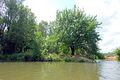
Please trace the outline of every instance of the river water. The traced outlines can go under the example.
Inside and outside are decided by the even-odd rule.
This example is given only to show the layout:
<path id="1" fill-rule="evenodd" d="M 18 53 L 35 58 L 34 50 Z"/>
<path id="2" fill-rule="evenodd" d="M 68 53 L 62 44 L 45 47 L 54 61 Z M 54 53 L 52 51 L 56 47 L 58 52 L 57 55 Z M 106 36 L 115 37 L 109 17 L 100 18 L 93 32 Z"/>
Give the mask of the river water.
<path id="1" fill-rule="evenodd" d="M 0 80 L 120 80 L 120 62 L 110 61 L 101 61 L 98 63 L 73 63 L 57 62 L 1 62 L 0 65 Z"/>

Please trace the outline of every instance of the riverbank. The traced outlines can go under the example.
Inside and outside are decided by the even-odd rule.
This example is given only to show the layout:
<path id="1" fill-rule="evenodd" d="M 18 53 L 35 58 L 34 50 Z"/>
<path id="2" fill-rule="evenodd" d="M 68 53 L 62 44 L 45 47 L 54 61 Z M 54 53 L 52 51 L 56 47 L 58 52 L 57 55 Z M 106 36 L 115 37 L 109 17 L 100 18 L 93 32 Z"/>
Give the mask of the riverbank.
<path id="1" fill-rule="evenodd" d="M 62 55 L 54 54 L 42 55 L 38 57 L 39 56 L 35 57 L 30 55 L 26 55 L 25 53 L 25 55 L 21 54 L 13 54 L 11 55 L 0 55 L 0 62 L 83 62 L 94 63 L 95 61 L 96 60 L 85 58 L 87 57 L 83 57 L 79 55 L 72 55 L 74 56 L 68 55 Z"/>
<path id="2" fill-rule="evenodd" d="M 118 56 L 114 55 L 110 55 L 112 56 L 105 56 L 105 60 L 110 61 L 117 61 L 118 60 Z"/>

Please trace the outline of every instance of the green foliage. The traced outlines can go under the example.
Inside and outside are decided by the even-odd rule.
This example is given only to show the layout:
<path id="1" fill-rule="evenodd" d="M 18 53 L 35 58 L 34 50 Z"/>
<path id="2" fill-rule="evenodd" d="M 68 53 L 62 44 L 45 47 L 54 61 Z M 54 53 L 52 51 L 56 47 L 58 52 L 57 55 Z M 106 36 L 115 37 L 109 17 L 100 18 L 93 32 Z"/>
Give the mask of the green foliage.
<path id="1" fill-rule="evenodd" d="M 63 59 L 65 62 L 88 62 L 93 63 L 94 61 L 90 59 L 83 57 L 79 57 L 71 56 L 73 57 L 69 56 L 64 56 Z"/>
<path id="2" fill-rule="evenodd" d="M 2 23 L 2 25 L 0 29 L 3 31 L 2 39 L 1 42 L 5 44 L 2 44 L 3 48 L 4 46 L 3 52 L 6 53 L 17 53 L 26 51 L 31 48 L 30 45 L 31 45 L 31 41 L 33 41 L 35 29 L 35 19 L 34 14 L 29 10 L 31 9 L 29 9 L 22 4 L 22 0 L 3 0 L 3 4 L 5 8 L 6 9 L 0 12 L 1 14 L 3 13 L 5 14 L 0 16 L 2 17 L 4 21 L 2 21 L 1 25 Z M 5 28 L 2 30 L 3 26 Z"/>
<path id="3" fill-rule="evenodd" d="M 45 41 L 46 48 L 48 51 L 48 53 L 59 53 L 59 43 L 57 43 L 57 39 L 58 40 L 56 36 L 57 35 L 52 35 L 46 38 L 46 43 Z"/>
<path id="4" fill-rule="evenodd" d="M 57 11 L 56 20 L 52 22 L 49 23 L 45 21 L 42 21 L 38 24 L 36 23 L 34 14 L 31 11 L 28 7 L 24 6 L 22 2 L 25 0 L 1 0 L 0 3 L 1 8 L 0 13 L 0 54 L 0 59 L 8 61 L 43 61 L 41 60 L 50 61 L 58 61 L 62 60 L 60 55 L 69 55 L 72 53 L 73 56 L 75 54 L 85 56 L 89 58 L 95 58 L 95 55 L 96 57 L 98 51 L 97 42 L 100 40 L 98 32 L 96 32 L 96 28 L 97 28 L 99 24 L 96 19 L 96 16 L 91 16 L 89 15 L 87 16 L 84 11 L 78 10 L 80 9 L 75 7 L 72 9 L 66 9 L 61 11 Z M 74 58 L 70 57 L 63 59 L 66 61 L 76 61 Z M 77 61 L 81 61 L 80 57 Z"/>
<path id="5" fill-rule="evenodd" d="M 0 53 L 2 53 L 2 45 L 0 43 Z"/>
<path id="6" fill-rule="evenodd" d="M 120 48 L 116 48 L 113 52 L 116 56 L 117 54 L 119 61 L 120 59 Z"/>
<path id="7" fill-rule="evenodd" d="M 44 49 L 41 54 L 41 60 L 43 60 L 44 61 L 46 56 L 48 55 L 48 50 L 46 49 Z"/>
<path id="8" fill-rule="evenodd" d="M 38 56 L 36 59 L 36 55 L 35 57 L 32 51 L 27 51 L 23 53 L 17 53 L 11 54 L 7 55 L 9 54 L 5 55 L 0 55 L 0 59 L 5 61 L 39 61 L 41 56 Z M 3 59 L 1 59 L 1 58 L 2 58 Z"/>
<path id="9" fill-rule="evenodd" d="M 102 53 L 98 53 L 95 55 L 95 59 L 104 59 L 104 54 Z"/>
<path id="10" fill-rule="evenodd" d="M 48 50 L 46 49 L 45 48 L 41 54 L 41 60 L 46 61 L 61 61 L 61 59 L 59 55 L 55 53 L 48 53 Z"/>
<path id="11" fill-rule="evenodd" d="M 38 31 L 40 31 L 42 36 L 45 37 L 47 37 L 49 32 L 49 26 L 47 22 L 45 21 L 41 21 L 39 24 Z"/>
<path id="12" fill-rule="evenodd" d="M 69 54 L 70 56 L 70 52 L 71 53 L 69 48 L 64 44 L 61 43 L 60 46 L 59 51 L 60 49 L 60 53 L 67 55 Z"/>
<path id="13" fill-rule="evenodd" d="M 48 61 L 61 61 L 62 60 L 59 55 L 58 55 L 54 53 L 46 55 L 45 55 L 44 59 Z"/>
<path id="14" fill-rule="evenodd" d="M 3 54 L 0 53 L 0 61 L 4 61 L 6 58 Z"/>
<path id="15" fill-rule="evenodd" d="M 79 48 L 75 50 L 75 53 L 78 55 L 84 56 L 86 55 L 82 53 L 85 52 L 80 48 Z"/>
<path id="16" fill-rule="evenodd" d="M 57 13 L 56 20 L 56 27 L 59 39 L 59 41 L 63 43 L 69 47 L 71 50 L 73 56 L 75 51 L 75 50 L 80 48 L 84 50 L 84 53 L 90 54 L 94 54 L 97 53 L 98 49 L 97 44 L 96 44 L 100 39 L 99 40 L 99 35 L 97 31 L 96 33 L 96 29 L 98 26 L 99 25 L 96 19 L 96 17 L 92 16 L 88 16 L 83 12 L 85 11 L 81 11 L 77 8 L 75 7 L 72 9 L 66 9 L 62 11 L 58 11 Z"/>

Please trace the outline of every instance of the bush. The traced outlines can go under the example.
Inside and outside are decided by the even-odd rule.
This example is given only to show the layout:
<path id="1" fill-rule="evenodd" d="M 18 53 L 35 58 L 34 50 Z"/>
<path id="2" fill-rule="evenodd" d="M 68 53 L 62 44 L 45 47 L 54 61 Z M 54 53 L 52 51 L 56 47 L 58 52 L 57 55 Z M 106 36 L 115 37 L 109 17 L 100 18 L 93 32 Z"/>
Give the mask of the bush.
<path id="1" fill-rule="evenodd" d="M 17 56 L 16 61 L 24 61 L 24 57 L 25 57 L 23 53 L 18 53 L 20 54 L 16 54 L 16 58 Z M 14 55 L 14 54 L 13 53 L 13 55 Z"/>
<path id="2" fill-rule="evenodd" d="M 44 49 L 41 54 L 41 60 L 43 60 L 47 57 L 45 56 L 48 56 L 48 50 L 46 49 Z"/>
<path id="3" fill-rule="evenodd" d="M 6 55 L 6 60 L 9 61 L 17 61 L 18 55 L 19 54 L 9 54 L 11 55 Z"/>
<path id="4" fill-rule="evenodd" d="M 5 56 L 4 55 L 0 53 L 0 61 L 5 60 Z"/>
<path id="5" fill-rule="evenodd" d="M 58 55 L 54 53 L 52 54 L 50 54 L 47 56 L 48 60 L 55 61 L 60 61 L 61 60 L 59 56 L 60 55 Z"/>
<path id="6" fill-rule="evenodd" d="M 64 56 L 64 61 L 67 62 L 93 62 L 93 60 L 83 57 L 79 57 L 71 56 L 73 57 L 69 56 Z"/>
<path id="7" fill-rule="evenodd" d="M 24 58 L 23 59 L 25 61 L 32 61 L 33 60 L 33 56 L 32 52 L 29 51 L 29 52 L 20 53 L 23 55 L 19 56 Z M 18 57 L 18 58 L 19 58 L 20 57 Z M 21 59 L 22 59 L 22 58 L 21 58 Z"/>
<path id="8" fill-rule="evenodd" d="M 0 45 L 0 53 L 2 53 L 2 48 L 3 50 L 1 43 Z"/>
<path id="9" fill-rule="evenodd" d="M 118 56 L 118 60 L 120 60 L 120 48 L 116 48 L 113 52 L 113 54 L 117 55 Z"/>
<path id="10" fill-rule="evenodd" d="M 33 55 L 30 51 L 28 52 L 20 53 L 16 53 L 8 55 L 6 55 L 6 60 L 9 61 L 32 61 L 33 59 Z M 5 55 L 4 54 L 4 56 L 5 56 Z"/>
<path id="11" fill-rule="evenodd" d="M 48 50 L 46 49 L 44 49 L 41 54 L 41 57 L 43 61 L 55 61 L 60 60 L 60 58 L 58 54 L 52 53 L 48 53 Z"/>
<path id="12" fill-rule="evenodd" d="M 59 49 L 61 53 L 65 54 L 66 55 L 71 53 L 69 48 L 64 44 L 61 44 Z"/>
<path id="13" fill-rule="evenodd" d="M 102 53 L 98 53 L 95 58 L 96 59 L 104 59 L 104 55 Z"/>

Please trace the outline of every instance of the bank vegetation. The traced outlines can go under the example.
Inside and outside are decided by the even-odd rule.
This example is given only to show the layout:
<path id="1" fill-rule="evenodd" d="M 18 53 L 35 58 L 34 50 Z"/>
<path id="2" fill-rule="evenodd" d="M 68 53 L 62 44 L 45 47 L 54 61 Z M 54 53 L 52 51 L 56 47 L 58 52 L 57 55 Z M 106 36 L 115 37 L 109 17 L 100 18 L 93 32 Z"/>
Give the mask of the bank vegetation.
<path id="1" fill-rule="evenodd" d="M 0 50 L 0 60 L 3 61 L 64 61 L 68 62 L 69 61 L 73 61 L 84 62 L 97 59 L 99 58 L 103 58 L 103 56 L 99 53 L 98 42 L 100 40 L 100 36 L 98 31 L 96 30 L 99 28 L 100 24 L 102 24 L 97 21 L 97 16 L 94 16 L 86 14 L 83 10 L 81 10 L 76 6 L 75 6 L 71 9 L 65 9 L 60 11 L 56 11 L 56 18 L 53 22 L 42 21 L 39 23 L 36 22 L 35 16 L 34 14 L 27 6 L 23 5 L 23 0 L 0 0 Z"/>

